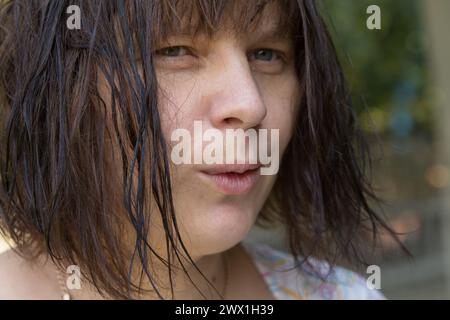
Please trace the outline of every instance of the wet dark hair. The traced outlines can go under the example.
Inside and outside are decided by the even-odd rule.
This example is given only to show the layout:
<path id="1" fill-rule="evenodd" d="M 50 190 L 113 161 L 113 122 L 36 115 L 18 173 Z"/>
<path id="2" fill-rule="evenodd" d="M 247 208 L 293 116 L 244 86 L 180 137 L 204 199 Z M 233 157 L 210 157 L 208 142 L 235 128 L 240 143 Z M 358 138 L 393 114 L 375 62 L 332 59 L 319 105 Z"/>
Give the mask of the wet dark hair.
<path id="1" fill-rule="evenodd" d="M 171 280 L 173 261 L 181 262 L 185 256 L 192 262 L 178 231 L 172 198 L 167 145 L 161 131 L 156 92 L 157 81 L 153 67 L 152 53 L 157 42 L 187 22 L 212 35 L 230 11 L 235 29 L 248 28 L 258 20 L 270 0 L 234 1 L 230 0 L 162 0 L 158 1 L 92 0 L 49 1 L 35 0 L 10 0 L 2 3 L 0 11 L 0 182 L 1 231 L 17 245 L 18 252 L 28 257 L 45 252 L 61 266 L 63 261 L 79 265 L 82 272 L 103 294 L 119 298 L 129 298 L 140 290 L 140 285 L 130 280 L 136 263 L 153 285 L 157 280 L 150 267 L 153 258 L 164 262 Z M 279 0 L 280 28 L 292 37 L 296 56 L 296 69 L 301 85 L 301 103 L 294 133 L 283 158 L 277 182 L 257 223 L 281 222 L 286 228 L 291 253 L 296 256 L 319 256 L 333 264 L 337 257 L 365 263 L 365 246 L 372 244 L 381 230 L 396 237 L 370 203 L 377 200 L 366 174 L 368 149 L 358 128 L 341 68 L 325 25 L 313 0 Z M 166 236 L 167 259 L 160 257 L 147 241 L 150 206 L 155 206 L 162 220 Z M 82 30 L 68 30 L 66 9 L 70 5 L 79 5 L 82 13 Z M 105 101 L 98 85 L 100 78 L 106 79 L 110 101 Z M 124 224 L 132 225 L 131 234 L 124 235 Z M 127 240 L 134 244 L 130 250 Z"/>

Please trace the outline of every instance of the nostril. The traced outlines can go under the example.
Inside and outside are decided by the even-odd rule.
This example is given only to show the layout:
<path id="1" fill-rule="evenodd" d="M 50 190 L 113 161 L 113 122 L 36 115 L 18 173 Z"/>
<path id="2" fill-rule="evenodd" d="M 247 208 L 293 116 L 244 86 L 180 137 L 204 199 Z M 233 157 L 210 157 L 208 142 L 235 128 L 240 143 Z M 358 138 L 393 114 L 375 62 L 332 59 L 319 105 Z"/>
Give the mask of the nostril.
<path id="1" fill-rule="evenodd" d="M 228 117 L 230 118 L 226 118 L 222 121 L 227 125 L 234 125 L 241 124 L 242 122 L 242 121 L 234 117 Z"/>

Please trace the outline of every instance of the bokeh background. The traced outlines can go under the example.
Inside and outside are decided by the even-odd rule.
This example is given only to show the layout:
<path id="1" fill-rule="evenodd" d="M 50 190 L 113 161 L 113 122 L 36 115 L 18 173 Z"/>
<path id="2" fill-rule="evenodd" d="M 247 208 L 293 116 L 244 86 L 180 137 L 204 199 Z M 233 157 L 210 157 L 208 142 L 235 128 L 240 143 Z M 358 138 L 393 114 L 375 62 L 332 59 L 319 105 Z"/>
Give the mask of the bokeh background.
<path id="1" fill-rule="evenodd" d="M 386 214 L 391 225 L 399 232 L 404 233 L 400 238 L 413 254 L 413 259 L 407 258 L 388 237 L 381 237 L 383 250 L 373 261 L 381 267 L 381 288 L 387 298 L 396 299 L 417 298 L 432 299 L 437 298 L 450 299 L 450 156 L 450 0 L 323 0 L 322 9 L 331 31 L 353 94 L 353 101 L 363 127 L 370 141 L 374 158 L 372 178 L 380 196 L 385 202 L 382 209 Z M 283 249 L 282 230 L 273 233 L 254 228 L 249 240 L 261 240 Z M 381 30 L 369 30 L 365 24 L 369 15 L 365 12 L 370 5 L 378 5 L 381 10 Z M 366 270 L 358 270 L 364 274 Z"/>
<path id="2" fill-rule="evenodd" d="M 374 170 L 372 176 L 380 196 L 386 203 L 383 208 L 392 226 L 399 232 L 405 233 L 400 237 L 414 256 L 412 260 L 400 252 L 388 237 L 382 239 L 383 252 L 373 261 L 381 266 L 381 284 L 383 293 L 390 299 L 417 298 L 450 298 L 450 89 L 450 0 L 323 0 L 323 11 L 330 28 L 353 93 L 354 104 L 364 129 L 371 142 L 374 156 Z M 283 230 L 266 231 L 255 227 L 249 236 L 249 241 L 262 241 L 283 249 Z M 367 30 L 366 23 L 368 16 L 366 10 L 369 5 L 377 5 L 381 8 L 382 30 Z M 0 251 L 5 250 L 7 245 L 0 241 Z"/>

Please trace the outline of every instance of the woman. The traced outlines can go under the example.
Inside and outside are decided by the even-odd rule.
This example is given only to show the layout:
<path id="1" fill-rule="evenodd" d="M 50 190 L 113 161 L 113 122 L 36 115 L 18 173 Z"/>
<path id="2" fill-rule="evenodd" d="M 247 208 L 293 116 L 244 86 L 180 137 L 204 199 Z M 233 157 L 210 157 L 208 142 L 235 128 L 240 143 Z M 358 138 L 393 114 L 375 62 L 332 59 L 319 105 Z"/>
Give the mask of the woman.
<path id="1" fill-rule="evenodd" d="M 336 266 L 337 259 L 361 262 L 380 230 L 394 234 L 368 204 L 375 197 L 364 173 L 365 148 L 357 127 L 339 62 L 314 1 L 268 1 L 182 0 L 138 1 L 110 0 L 48 1 L 10 0 L 3 4 L 0 23 L 1 127 L 0 201 L 2 231 L 16 246 L 0 256 L 0 297 L 35 299 L 98 299 L 347 299 L 382 298 L 380 293 L 368 289 L 363 278 L 350 271 Z M 279 169 L 263 176 L 260 171 L 269 164 L 259 159 L 251 164 L 250 154 L 262 156 L 252 148 L 245 149 L 243 162 L 238 163 L 239 152 L 224 151 L 233 162 L 209 161 L 223 151 L 224 144 L 208 153 L 206 144 L 194 137 L 194 124 L 201 122 L 202 139 L 209 128 L 216 134 L 229 130 L 262 133 L 270 131 L 277 133 L 257 147 L 270 146 L 271 163 L 279 161 Z M 290 254 L 265 245 L 243 241 L 253 224 L 285 226 Z M 81 29 L 68 29 L 66 8 L 78 4 L 81 14 Z M 81 288 L 73 291 L 65 285 L 66 267 L 81 273 Z M 180 128 L 191 134 L 191 148 L 174 153 L 178 141 L 174 134 Z M 174 155 L 190 160 L 197 151 L 211 158 L 179 163 Z M 250 136 L 245 136 L 245 146 L 250 145 Z"/>

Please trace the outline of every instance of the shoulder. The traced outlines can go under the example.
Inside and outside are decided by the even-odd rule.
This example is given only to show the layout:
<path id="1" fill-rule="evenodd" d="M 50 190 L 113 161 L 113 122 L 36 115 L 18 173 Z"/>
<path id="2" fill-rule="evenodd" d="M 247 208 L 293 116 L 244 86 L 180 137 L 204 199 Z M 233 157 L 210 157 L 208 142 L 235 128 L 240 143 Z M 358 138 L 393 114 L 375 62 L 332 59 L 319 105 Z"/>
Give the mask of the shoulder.
<path id="1" fill-rule="evenodd" d="M 23 260 L 19 258 L 19 255 L 15 252 L 10 249 L 0 253 L 0 299 L 16 299 L 22 297 L 23 294 L 21 286 L 17 285 L 21 282 L 21 279 L 24 279 L 27 274 L 25 264 Z"/>
<path id="2" fill-rule="evenodd" d="M 53 293 L 52 283 L 49 278 L 49 276 L 42 267 L 42 266 L 25 259 L 15 251 L 10 249 L 1 253 L 0 254 L 0 299 L 4 300 L 15 299 L 53 299 L 52 291 Z"/>
<path id="3" fill-rule="evenodd" d="M 246 241 L 242 243 L 247 252 L 250 254 L 264 279 L 275 296 L 279 299 L 315 299 L 340 300 L 344 299 L 357 300 L 366 299 L 370 300 L 385 299 L 381 291 L 369 289 L 366 284 L 366 279 L 360 275 L 350 270 L 337 266 L 331 266 L 326 262 L 313 258 L 295 260 L 292 255 L 286 252 L 272 248 L 271 246 L 259 243 L 252 243 Z"/>

